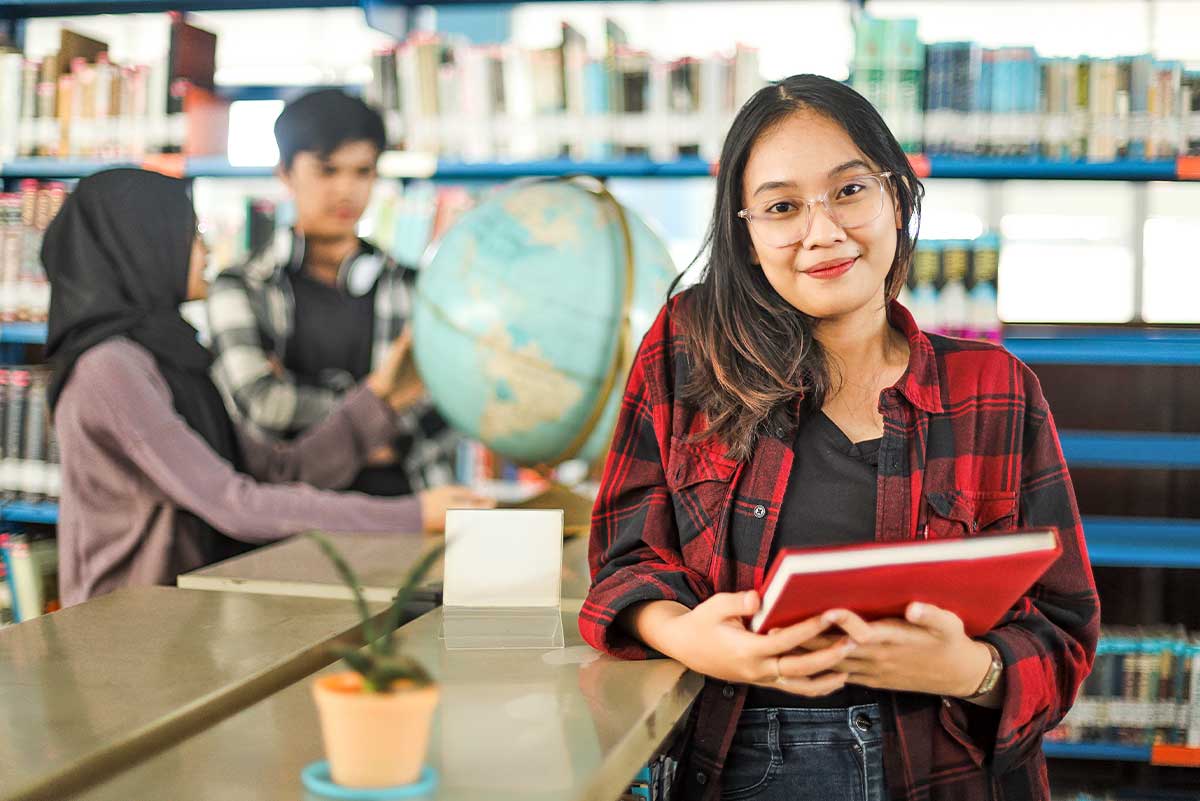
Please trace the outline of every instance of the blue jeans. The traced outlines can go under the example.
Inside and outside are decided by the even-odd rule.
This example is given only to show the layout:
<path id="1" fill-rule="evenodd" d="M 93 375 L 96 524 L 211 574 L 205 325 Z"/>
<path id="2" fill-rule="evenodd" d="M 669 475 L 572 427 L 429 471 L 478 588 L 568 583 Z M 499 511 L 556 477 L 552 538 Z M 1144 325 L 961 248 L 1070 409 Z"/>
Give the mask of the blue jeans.
<path id="1" fill-rule="evenodd" d="M 838 709 L 794 708 L 767 708 L 746 710 L 742 713 L 721 777 L 723 801 L 882 801 L 886 798 L 883 762 L 883 738 L 881 713 L 877 703 Z"/>

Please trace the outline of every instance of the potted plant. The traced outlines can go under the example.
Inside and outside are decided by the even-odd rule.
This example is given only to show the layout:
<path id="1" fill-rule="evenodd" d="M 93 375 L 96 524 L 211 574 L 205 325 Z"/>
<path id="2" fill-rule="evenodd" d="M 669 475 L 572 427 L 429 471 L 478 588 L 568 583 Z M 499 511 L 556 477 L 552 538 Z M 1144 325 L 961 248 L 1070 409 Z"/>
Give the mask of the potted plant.
<path id="1" fill-rule="evenodd" d="M 421 774 L 430 736 L 433 713 L 438 701 L 438 687 L 424 667 L 398 650 L 402 638 L 397 632 L 405 608 L 419 584 L 443 552 L 444 545 L 435 546 L 412 568 L 393 600 L 380 629 L 373 622 L 356 575 L 330 541 L 318 533 L 308 533 L 330 560 L 352 593 L 361 621 L 366 648 L 339 647 L 336 652 L 352 669 L 318 678 L 313 686 L 331 778 L 336 784 L 349 788 L 378 788 L 412 784 Z"/>

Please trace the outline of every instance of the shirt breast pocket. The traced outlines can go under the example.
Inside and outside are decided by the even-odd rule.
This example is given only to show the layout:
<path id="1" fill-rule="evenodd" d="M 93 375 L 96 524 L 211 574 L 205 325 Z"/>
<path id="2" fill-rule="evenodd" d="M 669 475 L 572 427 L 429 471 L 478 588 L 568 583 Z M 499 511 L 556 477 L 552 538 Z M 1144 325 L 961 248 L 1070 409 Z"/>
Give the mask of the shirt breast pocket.
<path id="1" fill-rule="evenodd" d="M 701 443 L 691 443 L 674 436 L 671 442 L 666 476 L 673 503 L 680 544 L 689 563 L 694 555 L 706 553 L 711 557 L 723 516 L 730 497 L 733 477 L 738 463 L 725 457 L 721 451 Z M 707 570 L 707 565 L 692 564 L 695 569 Z"/>
<path id="2" fill-rule="evenodd" d="M 998 533 L 1012 530 L 1017 526 L 1018 496 L 1016 492 L 991 492 L 956 490 L 939 492 L 926 492 L 927 506 L 926 537 L 932 539 L 969 537 L 984 533 Z"/>

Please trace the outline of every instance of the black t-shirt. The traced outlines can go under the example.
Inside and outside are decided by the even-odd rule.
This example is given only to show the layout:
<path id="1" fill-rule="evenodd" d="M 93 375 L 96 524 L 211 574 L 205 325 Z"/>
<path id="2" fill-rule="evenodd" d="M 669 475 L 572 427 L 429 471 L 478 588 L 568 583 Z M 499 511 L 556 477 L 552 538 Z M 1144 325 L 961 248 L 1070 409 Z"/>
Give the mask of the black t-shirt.
<path id="1" fill-rule="evenodd" d="M 795 455 L 772 546 L 772 560 L 783 547 L 803 548 L 864 543 L 874 541 L 876 508 L 879 438 L 853 444 L 828 416 L 821 411 L 806 414 L 800 424 L 794 444 Z M 829 696 L 812 698 L 751 686 L 745 708 L 768 707 L 836 708 L 875 702 L 874 694 L 866 688 L 851 686 Z"/>
<path id="2" fill-rule="evenodd" d="M 284 366 L 302 385 L 345 388 L 361 381 L 370 373 L 375 321 L 375 287 L 359 297 L 313 278 L 300 269 L 289 272 L 294 301 L 293 331 L 285 349 Z M 410 486 L 404 471 L 395 466 L 365 468 L 346 489 L 378 496 L 393 496 L 409 494 Z"/>

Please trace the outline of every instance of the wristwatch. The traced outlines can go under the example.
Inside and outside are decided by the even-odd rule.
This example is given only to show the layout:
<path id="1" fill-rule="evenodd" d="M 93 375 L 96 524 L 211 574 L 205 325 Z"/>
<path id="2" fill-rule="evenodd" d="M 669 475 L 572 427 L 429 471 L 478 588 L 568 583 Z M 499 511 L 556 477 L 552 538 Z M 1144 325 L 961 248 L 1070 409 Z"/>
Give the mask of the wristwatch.
<path id="1" fill-rule="evenodd" d="M 988 670 L 976 691 L 962 700 L 972 701 L 980 698 L 990 693 L 996 688 L 1003 673 L 1004 664 L 1001 654 L 995 646 L 988 642 L 984 642 L 991 655 L 991 663 Z"/>

